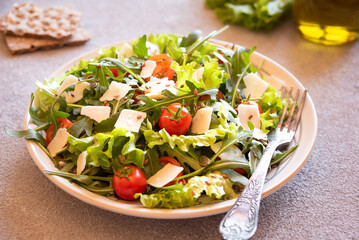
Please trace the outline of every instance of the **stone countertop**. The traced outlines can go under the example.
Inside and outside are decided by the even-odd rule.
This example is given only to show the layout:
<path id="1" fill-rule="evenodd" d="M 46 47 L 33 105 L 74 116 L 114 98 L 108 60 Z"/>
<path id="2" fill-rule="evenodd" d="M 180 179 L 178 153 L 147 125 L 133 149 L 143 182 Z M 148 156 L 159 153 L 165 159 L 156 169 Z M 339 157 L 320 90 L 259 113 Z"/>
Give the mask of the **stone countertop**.
<path id="1" fill-rule="evenodd" d="M 216 38 L 248 47 L 257 46 L 257 51 L 273 59 L 293 73 L 309 91 L 316 107 L 318 118 L 318 135 L 316 145 L 308 161 L 301 171 L 285 186 L 262 201 L 258 229 L 253 239 L 359 239 L 359 166 L 358 162 L 359 149 L 357 145 L 359 109 L 359 41 L 341 46 L 326 46 L 314 44 L 303 39 L 296 30 L 293 21 L 289 18 L 269 32 L 253 32 L 237 26 L 232 27 Z M 42 174 L 32 160 L 22 139 L 10 138 L 0 129 L 0 239 L 182 239 L 221 239 L 218 229 L 223 214 L 195 219 L 179 220 L 163 220 L 139 218 L 113 213 L 93 206 L 76 199 L 57 187 Z M 31 92 L 35 90 L 35 81 L 41 81 L 64 63 L 81 54 L 101 46 L 138 37 L 144 33 L 170 33 L 185 34 L 194 29 L 201 29 L 206 34 L 223 26 L 212 11 L 204 7 L 204 1 L 178 0 L 130 1 L 59 0 L 51 1 L 52 5 L 70 4 L 83 13 L 82 23 L 85 28 L 91 32 L 92 38 L 87 44 L 80 46 L 13 56 L 9 52 L 2 36 L 0 40 L 0 126 L 15 129 L 22 128 L 23 117 Z M 0 1 L 0 14 L 4 14 L 15 1 Z M 48 7 L 50 2 L 43 0 L 37 2 Z"/>

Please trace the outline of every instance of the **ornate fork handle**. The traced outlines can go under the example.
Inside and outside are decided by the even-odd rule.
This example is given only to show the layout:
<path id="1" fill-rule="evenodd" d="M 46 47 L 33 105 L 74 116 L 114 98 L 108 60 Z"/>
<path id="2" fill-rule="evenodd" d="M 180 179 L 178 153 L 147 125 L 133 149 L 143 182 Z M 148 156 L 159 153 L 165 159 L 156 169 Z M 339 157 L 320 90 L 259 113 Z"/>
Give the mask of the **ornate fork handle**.
<path id="1" fill-rule="evenodd" d="M 261 197 L 265 179 L 271 159 L 276 148 L 278 147 L 279 143 L 275 141 L 271 141 L 267 146 L 258 165 L 248 183 L 234 205 L 227 213 L 220 225 L 219 229 L 224 239 L 232 240 L 233 239 L 248 239 L 253 236 L 256 230 L 257 226 L 259 209 Z"/>

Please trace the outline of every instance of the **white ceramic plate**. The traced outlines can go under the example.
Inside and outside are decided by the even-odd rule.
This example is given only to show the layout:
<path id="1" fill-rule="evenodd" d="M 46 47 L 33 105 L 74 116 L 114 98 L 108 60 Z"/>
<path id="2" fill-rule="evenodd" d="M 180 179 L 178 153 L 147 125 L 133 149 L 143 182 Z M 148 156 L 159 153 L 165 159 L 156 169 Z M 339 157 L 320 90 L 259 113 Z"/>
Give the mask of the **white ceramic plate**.
<path id="1" fill-rule="evenodd" d="M 53 163 L 35 142 L 26 140 L 27 147 L 34 161 L 42 172 L 54 183 L 63 190 L 75 197 L 85 202 L 107 210 L 123 214 L 141 217 L 171 219 L 192 218 L 213 215 L 225 212 L 234 204 L 235 199 L 187 208 L 179 209 L 153 209 L 145 208 L 137 201 L 132 202 L 120 200 L 114 200 L 91 192 L 71 183 L 64 178 L 44 173 L 44 169 L 56 171 Z M 291 157 L 282 162 L 279 166 L 271 171 L 267 177 L 262 197 L 265 197 L 281 188 L 285 184 L 296 175 L 303 166 L 308 158 L 314 146 L 317 133 L 317 118 L 315 109 L 312 100 L 308 94 L 304 107 L 299 131 L 297 133 L 295 139 L 299 146 Z M 266 75 L 273 75 L 285 81 L 286 85 L 304 90 L 303 85 L 290 73 L 283 67 L 269 58 L 259 53 L 255 52 L 251 56 L 251 61 L 255 67 L 262 63 L 261 70 Z M 50 77 L 59 76 L 79 62 L 82 59 L 89 59 L 97 56 L 98 50 L 93 50 L 70 61 L 55 71 Z M 24 124 L 24 129 L 34 126 L 27 110 L 25 115 Z M 220 41 L 211 41 L 217 44 L 224 46 L 232 47 L 232 44 Z"/>

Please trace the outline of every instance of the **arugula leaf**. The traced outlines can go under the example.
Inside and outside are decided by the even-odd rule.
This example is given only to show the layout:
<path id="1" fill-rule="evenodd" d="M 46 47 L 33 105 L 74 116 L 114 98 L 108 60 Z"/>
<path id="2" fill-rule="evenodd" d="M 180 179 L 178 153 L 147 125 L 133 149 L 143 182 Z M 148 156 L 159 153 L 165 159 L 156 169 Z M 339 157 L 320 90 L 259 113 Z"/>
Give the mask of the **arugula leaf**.
<path id="1" fill-rule="evenodd" d="M 57 171 L 44 170 L 44 172 L 50 175 L 54 175 L 64 177 L 74 181 L 78 183 L 83 184 L 89 186 L 95 182 L 93 180 L 103 181 L 107 182 L 111 182 L 112 181 L 112 177 L 108 177 L 94 176 L 85 175 L 81 174 L 81 175 Z M 82 185 L 81 185 L 82 187 L 84 186 Z"/>
<path id="2" fill-rule="evenodd" d="M 171 40 L 170 40 L 168 44 L 166 49 L 168 54 L 169 54 L 172 59 L 177 59 L 181 58 L 181 57 L 183 54 L 182 50 L 178 47 L 176 43 Z"/>
<path id="3" fill-rule="evenodd" d="M 71 135 L 77 138 L 85 131 L 88 137 L 92 135 L 93 123 L 94 121 L 88 117 L 86 116 L 81 119 L 73 123 L 73 124 L 68 130 L 69 133 L 71 133 Z"/>
<path id="4" fill-rule="evenodd" d="M 58 171 L 43 170 L 47 173 L 47 174 L 59 176 L 64 177 L 77 182 L 82 183 L 86 185 L 88 185 L 92 183 L 93 182 L 91 178 L 89 176 L 85 175 L 80 175 L 69 173 Z"/>
<path id="5" fill-rule="evenodd" d="M 180 47 L 188 47 L 190 46 L 199 39 L 202 33 L 202 31 L 200 30 L 196 30 L 192 31 L 186 36 L 182 38 L 180 45 Z"/>
<path id="6" fill-rule="evenodd" d="M 145 95 L 141 95 L 137 96 L 137 99 L 142 101 L 144 102 L 144 106 L 137 109 L 137 111 L 150 112 L 156 111 L 160 111 L 162 105 L 163 106 L 167 106 L 173 103 L 181 103 L 184 101 L 190 101 L 197 97 L 205 95 L 210 95 L 211 99 L 215 99 L 218 91 L 218 89 L 213 88 L 205 90 L 203 89 L 197 89 L 197 94 L 193 93 L 196 88 L 195 86 L 192 82 L 188 81 L 186 83 L 190 90 L 191 91 L 181 96 L 177 96 L 171 93 L 170 91 L 166 90 L 165 90 L 161 93 L 166 96 L 166 98 L 162 100 L 158 100 L 158 101 L 152 99 Z"/>
<path id="7" fill-rule="evenodd" d="M 4 127 L 5 132 L 9 135 L 16 138 L 24 138 L 28 140 L 32 140 L 40 143 L 44 146 L 47 146 L 46 142 L 42 135 L 38 132 L 32 129 L 30 129 L 19 131 L 11 130 Z"/>
<path id="8" fill-rule="evenodd" d="M 108 132 L 113 130 L 114 128 L 114 126 L 120 114 L 120 112 L 117 112 L 110 117 L 102 121 L 98 124 L 95 126 L 94 131 L 97 132 Z"/>
<path id="9" fill-rule="evenodd" d="M 294 151 L 299 145 L 296 145 L 292 147 L 286 151 L 282 153 L 283 152 L 278 151 L 274 153 L 271 163 L 272 167 L 274 165 L 276 165 L 280 163 Z"/>
<path id="10" fill-rule="evenodd" d="M 184 164 L 188 164 L 189 166 L 195 170 L 197 170 L 201 168 L 200 164 L 199 166 L 198 158 L 195 158 L 188 156 L 186 152 L 180 150 L 179 148 L 175 147 L 173 148 L 168 145 L 169 144 L 165 144 L 161 146 L 160 145 L 159 149 L 163 155 L 164 151 L 165 152 L 170 156 L 176 158 L 182 166 L 187 166 Z"/>
<path id="11" fill-rule="evenodd" d="M 241 168 L 245 170 L 247 172 L 249 172 L 249 163 L 243 156 L 242 158 L 234 160 L 227 160 L 215 161 L 206 171 L 210 172 L 211 171 L 217 170 L 232 169 Z"/>
<path id="12" fill-rule="evenodd" d="M 212 38 L 220 34 L 224 31 L 228 29 L 229 27 L 228 25 L 218 30 L 213 31 L 205 37 L 199 41 L 198 41 L 194 43 L 187 49 L 186 54 L 192 53 L 194 51 L 207 41 Z"/>
<path id="13" fill-rule="evenodd" d="M 49 111 L 42 111 L 40 107 L 33 107 L 34 95 L 35 94 L 31 94 L 31 98 L 29 110 L 29 115 L 30 113 L 31 118 L 36 125 L 40 125 L 48 122 L 47 119 L 47 117 L 49 113 Z"/>
<path id="14" fill-rule="evenodd" d="M 118 59 L 112 58 L 103 58 L 101 63 L 105 61 L 107 61 L 111 62 L 117 66 L 118 67 L 124 70 L 129 73 L 134 77 L 141 83 L 144 84 L 145 82 L 139 75 L 135 73 L 125 64 Z"/>
<path id="15" fill-rule="evenodd" d="M 112 187 L 112 182 L 107 183 L 105 184 L 104 182 L 100 181 L 95 181 L 90 184 L 87 185 L 82 183 L 78 183 L 80 186 L 92 192 L 102 195 L 106 195 L 113 194 L 114 192 L 113 185 Z"/>
<path id="16" fill-rule="evenodd" d="M 231 169 L 223 169 L 222 172 L 234 183 L 238 183 L 244 186 L 246 186 L 249 180 L 244 176 Z"/>
<path id="17" fill-rule="evenodd" d="M 147 58 L 148 56 L 148 50 L 146 44 L 147 40 L 147 36 L 145 35 L 143 35 L 143 36 L 139 38 L 137 43 L 133 43 L 133 49 L 135 53 L 139 56 L 143 58 Z"/>
<path id="18" fill-rule="evenodd" d="M 146 178 L 147 179 L 152 176 L 158 171 L 163 168 L 162 164 L 159 161 L 159 156 L 157 148 L 155 147 L 156 148 L 146 150 L 146 159 L 148 160 L 148 164 L 144 166 L 144 171 Z"/>

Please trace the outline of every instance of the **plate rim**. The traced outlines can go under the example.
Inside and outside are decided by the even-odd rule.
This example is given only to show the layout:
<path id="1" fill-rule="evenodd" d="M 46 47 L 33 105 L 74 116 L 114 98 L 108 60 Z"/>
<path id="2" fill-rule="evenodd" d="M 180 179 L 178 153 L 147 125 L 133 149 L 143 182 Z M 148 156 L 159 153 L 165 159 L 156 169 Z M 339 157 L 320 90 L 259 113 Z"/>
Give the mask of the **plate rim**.
<path id="1" fill-rule="evenodd" d="M 33 160 L 39 169 L 47 178 L 61 189 L 76 198 L 87 203 L 109 211 L 132 216 L 156 219 L 181 219 L 202 217 L 214 215 L 227 212 L 234 203 L 236 199 L 229 200 L 206 205 L 202 205 L 194 207 L 175 209 L 161 209 L 147 208 L 133 204 L 129 204 L 128 201 L 119 200 L 115 201 L 109 198 L 88 191 L 75 184 L 70 183 L 67 179 L 58 176 L 46 174 L 43 170 L 47 169 L 45 163 L 42 158 L 39 158 L 37 151 L 39 150 L 45 154 L 37 145 L 36 143 L 30 140 L 26 140 L 26 146 Z M 308 93 L 305 105 L 307 105 L 306 108 L 312 111 L 313 129 L 314 131 L 309 145 L 311 146 L 303 155 L 305 156 L 300 165 L 297 166 L 296 169 L 292 169 L 291 173 L 273 187 L 269 189 L 264 188 L 264 192 L 262 194 L 262 198 L 268 196 L 281 188 L 287 183 L 303 168 L 314 148 L 317 136 L 318 128 L 318 123 L 316 110 L 313 101 Z M 70 66 L 78 63 L 82 59 L 90 59 L 97 55 L 99 49 L 114 46 L 118 46 L 132 40 L 127 40 L 97 48 L 86 52 L 68 61 L 50 74 L 49 78 L 63 74 Z M 304 88 L 301 82 L 291 73 L 280 64 L 274 60 L 254 50 L 253 56 L 262 58 L 272 63 L 292 79 L 295 83 Z M 228 45 L 238 48 L 243 46 L 237 44 L 233 44 L 225 41 L 212 39 L 210 42 L 226 47 Z M 29 103 L 24 116 L 23 128 L 27 129 L 30 124 L 31 119 L 29 113 Z M 53 162 L 46 156 L 48 163 L 50 161 L 56 171 Z M 123 202 L 114 207 L 113 205 L 117 202 Z"/>

